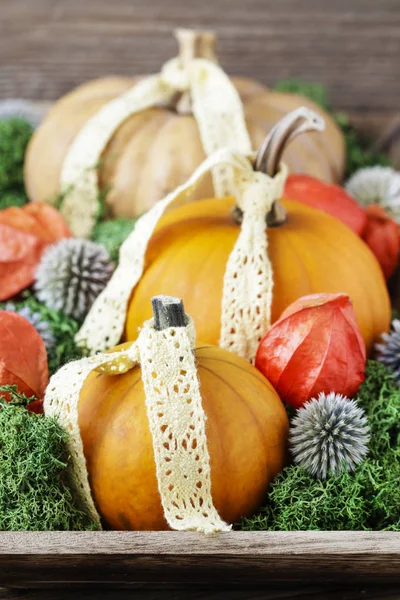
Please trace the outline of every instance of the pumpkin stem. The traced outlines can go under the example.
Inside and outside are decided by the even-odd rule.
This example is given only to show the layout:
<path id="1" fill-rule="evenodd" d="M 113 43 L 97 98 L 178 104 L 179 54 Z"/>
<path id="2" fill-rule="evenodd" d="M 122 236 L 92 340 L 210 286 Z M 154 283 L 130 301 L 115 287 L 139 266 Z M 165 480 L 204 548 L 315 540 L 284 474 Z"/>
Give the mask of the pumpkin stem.
<path id="1" fill-rule="evenodd" d="M 182 299 L 170 296 L 163 295 L 159 295 L 152 298 L 152 305 L 154 320 L 154 328 L 159 331 L 172 327 L 185 327 L 187 324 L 187 320 Z"/>
<path id="2" fill-rule="evenodd" d="M 202 58 L 217 63 L 217 59 L 215 53 L 215 43 L 216 37 L 215 32 L 211 31 L 201 30 L 196 31 L 189 29 L 177 28 L 174 33 L 179 45 L 179 58 L 184 71 L 194 58 Z M 176 109 L 179 114 L 192 114 L 191 101 L 190 92 L 187 91 L 182 94 L 177 103 Z"/>
<path id="3" fill-rule="evenodd" d="M 282 159 L 282 156 L 288 144 L 299 135 L 308 132 L 319 131 L 323 131 L 325 123 L 322 117 L 314 111 L 304 107 L 300 107 L 284 116 L 270 131 L 260 148 L 256 156 L 254 167 L 255 171 L 261 171 L 273 178 L 277 173 Z M 267 225 L 271 227 L 283 224 L 286 220 L 286 211 L 278 198 L 274 203 L 270 211 L 267 216 Z"/>

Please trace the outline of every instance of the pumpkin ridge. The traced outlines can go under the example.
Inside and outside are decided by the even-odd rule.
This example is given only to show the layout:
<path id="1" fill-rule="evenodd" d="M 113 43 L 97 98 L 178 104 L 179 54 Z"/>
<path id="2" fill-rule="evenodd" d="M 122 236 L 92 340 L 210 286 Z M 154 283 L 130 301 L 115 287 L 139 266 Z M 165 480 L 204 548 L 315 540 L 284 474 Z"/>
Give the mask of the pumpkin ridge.
<path id="1" fill-rule="evenodd" d="M 154 122 L 162 121 L 164 114 L 160 111 L 159 116 L 153 108 L 148 111 L 143 111 L 133 116 L 133 118 L 139 122 L 132 136 L 120 150 L 118 156 L 112 165 L 108 166 L 107 173 L 103 173 L 102 163 L 107 161 L 107 157 L 116 138 L 126 124 L 132 119 L 132 115 L 125 120 L 114 132 L 103 151 L 99 171 L 99 189 L 112 185 L 119 172 L 121 167 L 121 163 L 124 159 L 124 153 L 132 143 L 137 143 L 137 135 L 142 135 L 148 125 Z M 139 177 L 136 183 L 137 188 L 142 176 L 142 171 L 139 167 Z M 138 165 L 133 166 L 137 169 Z"/>
<path id="2" fill-rule="evenodd" d="M 370 323 L 370 331 L 373 332 L 376 328 L 376 317 L 374 308 L 374 304 L 369 296 L 367 301 L 369 309 L 370 317 L 369 321 Z M 362 259 L 357 266 L 358 269 L 360 269 L 360 266 L 363 266 L 363 272 L 368 273 L 370 270 L 370 266 L 365 264 L 363 256 Z M 327 241 L 326 239 L 319 235 L 318 232 L 314 232 L 314 236 L 319 239 L 321 243 L 326 243 Z M 341 245 L 340 250 L 342 254 L 347 253 L 347 245 Z M 342 261 L 347 265 L 350 263 L 346 260 Z M 328 243 L 328 247 L 332 247 L 332 244 Z M 367 248 L 366 244 L 364 248 Z"/>
<path id="3" fill-rule="evenodd" d="M 295 257 L 298 265 L 302 271 L 302 277 L 306 277 L 309 285 L 310 293 L 312 292 L 312 284 L 310 276 L 305 263 L 301 259 L 291 237 L 293 230 L 285 227 L 285 223 L 279 227 L 279 235 L 285 240 L 283 240 L 286 244 L 291 250 L 292 256 Z M 290 213 L 288 210 L 287 215 L 287 221 L 290 225 Z M 287 210 L 285 205 L 284 204 L 285 210 Z"/>
<path id="4" fill-rule="evenodd" d="M 82 441 L 84 445 L 84 454 L 88 467 L 89 481 L 96 507 L 102 506 L 102 501 L 99 502 L 95 491 L 96 485 L 94 484 L 99 468 L 99 459 L 98 455 L 102 453 L 102 447 L 109 434 L 108 424 L 115 421 L 116 415 L 120 409 L 121 405 L 141 381 L 141 371 L 139 367 L 134 382 L 129 382 L 125 388 L 123 394 L 116 392 L 119 386 L 117 376 L 113 376 L 105 375 L 100 373 L 101 377 L 113 378 L 111 388 L 103 382 L 103 392 L 97 401 L 96 406 L 104 402 L 108 402 L 109 406 L 105 415 L 102 420 L 107 422 L 100 429 L 96 430 L 96 443 L 90 443 L 92 452 L 85 450 L 84 436 L 82 436 Z M 120 514 L 111 517 L 112 527 L 124 529 L 125 525 L 121 526 Z M 104 495 L 103 484 L 101 480 L 97 487 L 100 487 L 100 495 Z M 127 376 L 131 379 L 134 374 L 130 371 L 122 375 L 122 377 Z M 111 524 L 106 515 L 105 519 L 108 524 Z M 89 433 L 90 438 L 90 425 L 86 429 Z"/>
<path id="5" fill-rule="evenodd" d="M 172 119 L 177 116 L 173 111 L 165 109 L 166 118 L 162 121 L 161 126 L 157 130 L 155 135 L 150 143 L 147 151 L 149 156 L 152 156 L 152 154 L 154 147 L 158 147 L 160 143 L 160 139 L 163 133 L 163 129 L 165 129 L 167 125 L 169 125 Z M 145 182 L 146 169 L 142 169 L 141 173 L 136 185 L 138 191 L 142 189 L 143 180 Z"/>
<path id="6" fill-rule="evenodd" d="M 270 449 L 262 428 L 261 424 L 250 407 L 238 391 L 217 373 L 202 364 L 201 363 L 200 368 L 209 373 L 209 376 L 220 381 L 220 385 L 225 385 L 233 394 L 249 415 L 256 428 L 261 443 L 261 447 L 264 449 L 265 455 L 265 467 L 268 478 L 270 481 L 272 479 L 270 467 Z M 229 447 L 226 451 L 223 445 L 222 445 L 224 456 L 229 456 Z M 218 441 L 220 444 L 222 438 L 225 442 L 225 437 L 222 435 L 218 435 Z M 225 495 L 225 503 L 229 499 Z M 218 422 L 218 431 L 221 426 Z M 231 506 L 232 502 L 229 502 L 229 507 Z M 212 461 L 211 463 L 211 473 L 212 471 Z M 201 384 L 200 386 L 200 393 L 201 391 Z M 208 418 L 207 413 L 206 416 Z"/>
<path id="7" fill-rule="evenodd" d="M 249 406 L 244 400 L 240 393 L 227 381 L 220 375 L 214 371 L 202 365 L 200 367 L 211 373 L 215 377 L 227 386 L 235 395 L 239 399 L 241 404 L 245 405 L 253 420 L 256 424 L 258 430 L 264 447 L 268 455 L 268 448 L 269 448 L 267 440 L 265 439 L 261 424 L 254 413 Z M 234 363 L 229 363 L 231 366 L 237 366 L 232 364 Z"/>
<path id="8" fill-rule="evenodd" d="M 366 275 L 371 271 L 371 265 L 366 265 L 366 252 L 360 259 L 360 253 L 356 253 L 357 259 L 357 266 L 351 265 L 351 262 L 354 258 L 346 243 L 335 246 L 332 243 L 331 236 L 326 234 L 326 229 L 322 230 L 308 227 L 306 233 L 309 239 L 313 238 L 318 241 L 318 246 L 328 248 L 330 256 L 339 256 L 339 252 L 344 260 L 340 261 L 342 272 L 346 271 L 349 275 L 348 280 L 354 279 L 354 269 L 363 271 L 363 280 L 367 279 Z M 364 306 L 366 302 L 369 315 L 369 320 L 364 319 L 365 323 L 364 330 L 367 325 L 370 338 L 376 329 L 375 300 L 367 296 L 367 300 L 364 295 Z M 353 236 L 353 239 L 359 241 L 357 236 L 343 224 L 333 217 L 323 213 L 322 220 L 329 227 L 329 221 L 333 219 L 341 233 L 349 239 Z M 293 230 L 293 237 L 300 242 L 297 246 L 299 254 L 304 256 L 304 252 L 308 255 L 315 256 L 315 252 L 310 251 L 308 245 L 302 244 L 302 237 L 304 237 L 304 232 Z M 363 243 L 363 248 L 369 252 L 372 258 L 374 257 Z M 377 270 L 380 270 L 378 264 L 376 264 Z M 303 261 L 308 265 L 308 260 Z"/>
<path id="9" fill-rule="evenodd" d="M 375 331 L 376 327 L 376 319 L 375 304 L 371 298 L 367 295 L 367 303 L 369 310 L 370 317 L 369 320 L 369 328 L 371 332 Z M 361 266 L 363 273 L 368 274 L 370 270 L 371 266 L 366 264 L 366 262 L 362 256 L 360 261 L 360 256 L 358 253 L 358 263 L 357 268 L 359 271 Z M 328 242 L 327 238 L 319 235 L 317 230 L 312 232 L 315 238 L 319 239 L 320 243 L 332 248 L 332 244 Z M 343 255 L 347 255 L 351 260 L 351 255 L 348 251 L 347 244 L 340 245 L 340 251 Z M 370 252 L 371 256 L 374 258 L 372 253 L 364 243 L 364 248 Z M 346 264 L 346 268 L 350 264 L 348 260 L 341 261 Z M 377 264 L 378 269 L 380 270 L 380 268 Z"/>

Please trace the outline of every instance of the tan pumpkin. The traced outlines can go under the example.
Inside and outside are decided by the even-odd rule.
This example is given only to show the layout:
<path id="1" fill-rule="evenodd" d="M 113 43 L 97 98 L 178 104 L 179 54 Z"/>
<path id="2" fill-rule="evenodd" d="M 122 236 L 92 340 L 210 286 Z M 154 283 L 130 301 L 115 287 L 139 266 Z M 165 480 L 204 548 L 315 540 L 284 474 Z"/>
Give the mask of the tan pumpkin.
<path id="1" fill-rule="evenodd" d="M 186 181 L 205 157 L 196 123 L 190 111 L 189 98 L 177 96 L 176 106 L 145 110 L 128 118 L 113 135 L 103 154 L 98 171 L 100 189 L 110 189 L 106 201 L 110 216 L 134 217 L 148 210 L 157 201 Z M 72 142 L 83 126 L 100 108 L 132 87 L 136 80 L 125 77 L 110 77 L 86 83 L 63 97 L 55 104 L 33 136 L 26 155 L 25 178 L 29 198 L 33 201 L 53 202 L 60 192 L 60 174 L 63 163 Z M 312 175 L 330 183 L 342 179 L 345 154 L 343 136 L 331 117 L 310 100 L 301 96 L 273 91 L 253 80 L 245 78 L 232 78 L 243 102 L 247 125 L 254 147 L 258 147 L 268 131 L 284 114 L 301 105 L 309 107 L 322 115 L 327 125 L 324 133 L 304 136 L 295 141 L 285 153 L 284 159 L 292 172 Z M 178 35 L 181 46 L 180 55 L 183 63 L 192 56 L 214 59 L 213 43 L 215 36 L 209 33 L 181 31 Z M 197 198 L 211 197 L 213 193 L 212 179 L 208 177 L 197 191 Z"/>
<path id="2" fill-rule="evenodd" d="M 248 362 L 225 350 L 200 344 L 195 352 L 203 407 L 207 418 L 206 431 L 211 470 L 211 490 L 214 505 L 222 519 L 233 524 L 241 517 L 252 514 L 263 502 L 270 481 L 284 466 L 288 421 L 282 402 L 268 381 Z M 157 485 L 153 445 L 149 427 L 140 366 L 122 375 L 112 376 L 93 372 L 87 379 L 81 392 L 79 406 L 79 422 L 93 498 L 106 527 L 115 529 L 152 530 L 168 529 L 164 516 Z"/>

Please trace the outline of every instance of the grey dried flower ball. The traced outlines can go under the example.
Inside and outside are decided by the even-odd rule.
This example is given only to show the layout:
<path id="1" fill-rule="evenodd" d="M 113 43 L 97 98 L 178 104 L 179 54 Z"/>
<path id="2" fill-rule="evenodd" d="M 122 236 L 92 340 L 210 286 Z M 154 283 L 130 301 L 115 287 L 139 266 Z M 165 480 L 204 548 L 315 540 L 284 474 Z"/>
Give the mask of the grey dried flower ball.
<path id="1" fill-rule="evenodd" d="M 105 249 L 101 246 L 91 241 L 87 240 L 70 238 L 64 239 L 48 248 L 44 254 L 37 270 L 35 287 L 38 299 L 54 310 L 59 310 L 78 320 L 82 319 L 88 312 L 94 301 L 106 286 L 114 270 L 114 265 Z"/>
<path id="2" fill-rule="evenodd" d="M 367 206 L 373 204 L 378 204 L 394 218 L 400 224 L 400 173 L 394 170 L 390 167 L 375 166 L 360 169 L 347 181 L 345 186 L 347 191 L 363 206 Z"/>
<path id="3" fill-rule="evenodd" d="M 356 466 L 361 463 L 368 451 L 368 443 L 370 438 L 368 422 L 363 410 L 357 405 L 355 401 L 331 391 L 328 395 L 321 393 L 318 399 L 314 398 L 308 402 L 299 410 L 293 420 L 289 438 L 291 449 L 295 463 L 303 467 L 313 476 L 320 479 L 326 479 L 329 474 L 337 476 L 343 471 L 353 471 Z"/>
<path id="4" fill-rule="evenodd" d="M 55 346 L 56 342 L 54 335 L 53 335 L 51 327 L 48 322 L 42 320 L 39 312 L 34 312 L 27 306 L 18 309 L 12 302 L 8 302 L 5 306 L 5 310 L 8 311 L 16 312 L 30 322 L 33 327 L 34 327 L 41 337 L 45 345 L 47 351 L 51 350 Z"/>
<path id="5" fill-rule="evenodd" d="M 383 343 L 376 345 L 377 353 L 377 360 L 383 364 L 392 371 L 396 380 L 400 385 L 400 320 L 395 318 L 392 322 L 392 328 L 390 332 L 382 334 Z"/>

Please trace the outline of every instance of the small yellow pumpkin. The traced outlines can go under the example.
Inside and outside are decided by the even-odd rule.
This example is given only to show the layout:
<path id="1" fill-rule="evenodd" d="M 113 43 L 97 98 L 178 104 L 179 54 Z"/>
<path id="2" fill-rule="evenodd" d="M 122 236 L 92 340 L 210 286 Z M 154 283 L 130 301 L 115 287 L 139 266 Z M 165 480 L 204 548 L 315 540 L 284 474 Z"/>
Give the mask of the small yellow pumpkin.
<path id="1" fill-rule="evenodd" d="M 223 349 L 199 344 L 195 352 L 203 408 L 207 417 L 206 432 L 211 471 L 211 490 L 214 505 L 222 519 L 229 523 L 251 514 L 259 507 L 265 498 L 269 482 L 284 466 L 288 428 L 288 419 L 283 405 L 270 383 L 247 361 Z M 152 438 L 149 427 L 140 366 L 122 375 L 109 375 L 92 372 L 87 379 L 81 392 L 79 404 L 79 423 L 93 499 L 105 525 L 110 528 L 126 530 L 159 530 L 168 529 L 160 499 L 157 482 Z"/>

